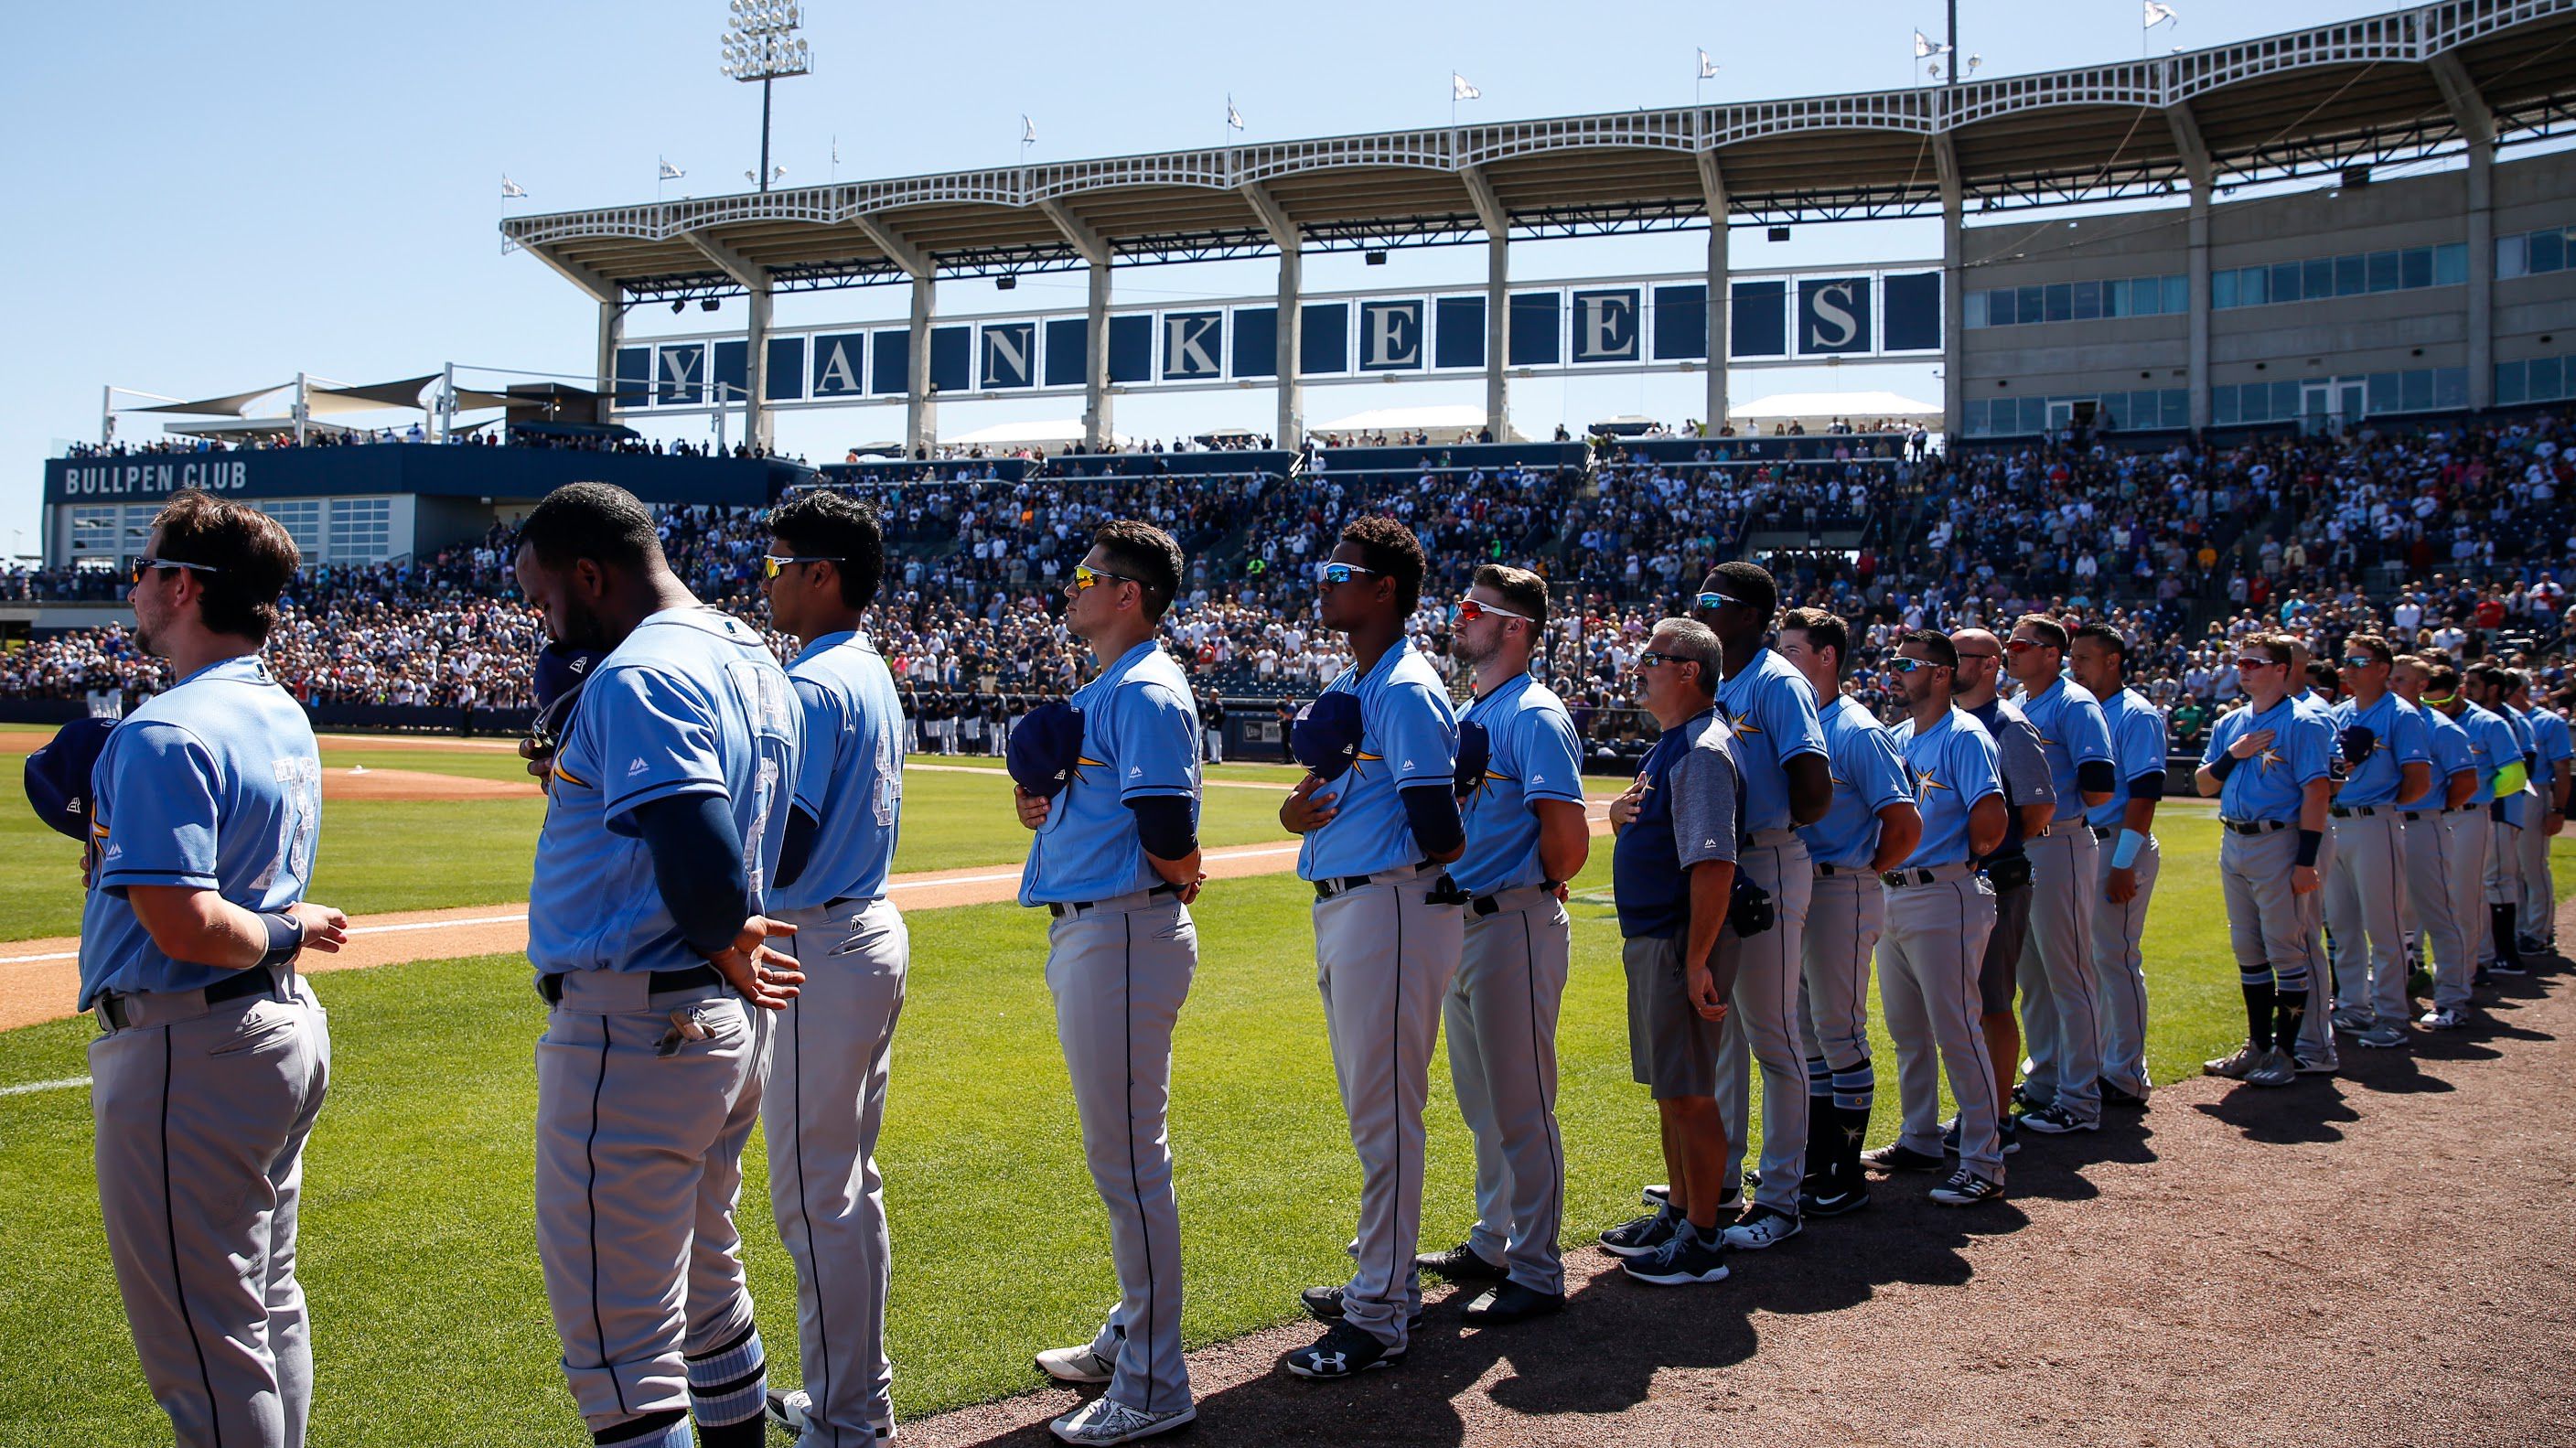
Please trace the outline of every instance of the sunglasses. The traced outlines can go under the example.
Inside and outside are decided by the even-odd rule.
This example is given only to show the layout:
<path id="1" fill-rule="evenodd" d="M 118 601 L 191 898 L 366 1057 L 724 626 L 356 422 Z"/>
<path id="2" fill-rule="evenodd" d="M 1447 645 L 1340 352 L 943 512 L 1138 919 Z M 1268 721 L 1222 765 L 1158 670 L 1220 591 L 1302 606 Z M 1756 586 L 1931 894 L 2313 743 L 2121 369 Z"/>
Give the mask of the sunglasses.
<path id="1" fill-rule="evenodd" d="M 1125 581 L 1138 581 L 1129 576 L 1092 568 L 1083 564 L 1075 564 L 1068 588 L 1069 594 L 1078 594 L 1089 590 L 1108 580 Z"/>
<path id="2" fill-rule="evenodd" d="M 221 568 L 197 563 L 146 557 L 139 557 L 132 560 L 130 573 L 131 581 L 139 584 L 147 571 L 158 569 L 163 570 L 180 570 L 210 574 L 221 573 Z"/>
<path id="3" fill-rule="evenodd" d="M 1889 659 L 1889 668 L 1900 675 L 1910 675 L 1923 670 L 1945 667 L 1934 661 L 1903 657 Z"/>
<path id="4" fill-rule="evenodd" d="M 1321 581 L 1328 585 L 1347 584 L 1355 574 L 1368 574 L 1374 576 L 1382 576 L 1380 571 L 1360 565 L 1341 562 L 1326 563 L 1321 570 Z"/>
<path id="5" fill-rule="evenodd" d="M 776 579 L 787 565 L 827 562 L 839 563 L 845 560 L 836 557 L 820 556 L 784 556 L 763 554 L 762 561 L 764 579 Z"/>
<path id="6" fill-rule="evenodd" d="M 2382 662 L 2376 658 L 2366 655 L 2345 657 L 2340 661 L 2344 667 L 2357 669 L 2369 667 Z"/>
<path id="7" fill-rule="evenodd" d="M 2040 646 L 2036 640 L 2017 637 L 2004 640 L 2003 649 L 2015 655 L 2025 653 Z"/>
<path id="8" fill-rule="evenodd" d="M 1729 605 L 1750 607 L 1745 601 L 1716 591 L 1704 591 L 1697 594 L 1695 600 L 1695 607 L 1699 609 L 1715 609 L 1719 607 Z"/>
<path id="9" fill-rule="evenodd" d="M 1639 655 L 1639 665 L 1640 669 L 1658 669 L 1669 665 L 1688 664 L 1697 664 L 1697 660 L 1655 650 L 1648 650 Z"/>
<path id="10" fill-rule="evenodd" d="M 1461 600 L 1457 606 L 1457 621 L 1461 623 L 1473 622 L 1486 617 L 1492 617 L 1530 621 L 1530 616 L 1486 604 L 1472 598 Z"/>
<path id="11" fill-rule="evenodd" d="M 2257 670 L 2279 667 L 2286 668 L 2286 664 L 2277 663 L 2269 658 L 2238 657 L 2235 662 L 2240 671 Z"/>

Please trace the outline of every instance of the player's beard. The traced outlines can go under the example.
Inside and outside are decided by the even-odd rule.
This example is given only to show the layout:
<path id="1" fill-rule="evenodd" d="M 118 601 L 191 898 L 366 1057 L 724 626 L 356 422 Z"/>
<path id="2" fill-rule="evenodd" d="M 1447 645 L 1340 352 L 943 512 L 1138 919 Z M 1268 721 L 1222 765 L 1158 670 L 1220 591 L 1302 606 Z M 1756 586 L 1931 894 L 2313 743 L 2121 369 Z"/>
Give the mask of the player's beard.
<path id="1" fill-rule="evenodd" d="M 1501 640 L 1496 636 L 1481 654 L 1475 651 L 1468 634 L 1462 629 L 1455 629 L 1451 636 L 1450 654 L 1455 660 L 1468 666 L 1470 670 L 1480 672 L 1497 658 L 1501 650 Z"/>
<path id="2" fill-rule="evenodd" d="M 564 629 L 556 641 L 569 649 L 599 651 L 612 650 L 618 641 L 609 637 L 608 627 L 598 614 L 579 603 L 567 599 L 563 606 Z"/>

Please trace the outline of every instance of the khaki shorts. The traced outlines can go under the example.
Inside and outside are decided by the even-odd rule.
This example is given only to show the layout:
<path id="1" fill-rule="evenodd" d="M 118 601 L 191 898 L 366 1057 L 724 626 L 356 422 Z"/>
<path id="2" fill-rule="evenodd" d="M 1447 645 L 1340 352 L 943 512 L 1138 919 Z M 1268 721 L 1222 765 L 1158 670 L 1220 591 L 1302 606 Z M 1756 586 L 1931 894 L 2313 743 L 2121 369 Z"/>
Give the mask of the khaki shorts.
<path id="1" fill-rule="evenodd" d="M 1717 1060 L 1724 1026 L 1700 1016 L 1687 997 L 1681 938 L 1638 937 L 1623 941 L 1633 1079 L 1659 1101 L 1690 1097 L 1715 1097 L 1718 1077 Z"/>

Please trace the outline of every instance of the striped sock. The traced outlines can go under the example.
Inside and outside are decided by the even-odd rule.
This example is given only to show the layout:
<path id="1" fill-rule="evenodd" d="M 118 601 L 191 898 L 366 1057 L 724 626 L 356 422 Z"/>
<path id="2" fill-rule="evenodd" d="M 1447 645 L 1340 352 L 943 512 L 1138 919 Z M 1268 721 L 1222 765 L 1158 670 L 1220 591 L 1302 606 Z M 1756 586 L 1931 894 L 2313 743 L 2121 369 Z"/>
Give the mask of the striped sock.
<path id="1" fill-rule="evenodd" d="M 1836 1107 L 1866 1114 L 1874 1104 L 1874 1065 L 1867 1057 L 1847 1070 L 1832 1072 L 1831 1091 L 1832 1102 Z"/>
<path id="2" fill-rule="evenodd" d="M 594 1443 L 602 1448 L 664 1448 L 694 1448 L 687 1414 L 675 1409 L 646 1415 L 594 1431 Z"/>
<path id="3" fill-rule="evenodd" d="M 755 1327 L 746 1325 L 739 1337 L 712 1352 L 686 1359 L 686 1372 L 693 1415 L 699 1424 L 701 1444 L 708 1448 L 733 1442 L 735 1435 L 719 1433 L 723 1429 L 748 1422 L 751 1432 L 740 1440 L 751 1448 L 761 1444 L 766 1393 L 765 1353 Z"/>

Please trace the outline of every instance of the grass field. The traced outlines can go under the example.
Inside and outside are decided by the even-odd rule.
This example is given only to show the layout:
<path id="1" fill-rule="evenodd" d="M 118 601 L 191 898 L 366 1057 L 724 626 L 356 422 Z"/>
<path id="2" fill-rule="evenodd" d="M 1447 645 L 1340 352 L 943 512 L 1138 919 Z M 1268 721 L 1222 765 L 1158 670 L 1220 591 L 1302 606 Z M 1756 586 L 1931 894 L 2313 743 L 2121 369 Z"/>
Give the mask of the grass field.
<path id="1" fill-rule="evenodd" d="M 338 800 L 327 805 L 312 898 L 357 914 L 516 902 L 526 899 L 543 802 L 533 797 L 442 801 Z M 998 761 L 919 760 L 914 763 L 975 768 L 910 768 L 905 779 L 906 810 L 895 869 L 910 872 L 1016 862 L 1025 857 L 1028 835 L 1017 823 Z M 15 865 L 0 875 L 0 942 L 76 934 L 82 902 L 77 844 L 45 827 L 23 808 L 0 809 L 0 854 Z M 1201 837 L 1210 848 L 1287 839 L 1277 822 L 1278 797 L 1263 790 L 1221 788 L 1205 791 Z M 355 764 L 486 778 L 525 779 L 520 760 L 501 751 L 331 751 L 325 768 L 337 771 Z M 1208 771 L 1211 779 L 1284 784 L 1293 772 L 1274 767 L 1225 766 Z"/>
<path id="2" fill-rule="evenodd" d="M 319 1362 L 315 1441 L 348 1445 L 584 1443 L 560 1379 L 531 1233 L 533 1043 L 543 1023 L 521 959 L 508 956 L 324 977 L 336 1053 L 332 1095 L 307 1159 L 303 1252 Z M 917 1415 L 1035 1385 L 1029 1352 L 1082 1338 L 1115 1297 L 1102 1216 L 1084 1170 L 1042 974 L 1043 918 L 998 904 L 914 915 L 915 960 L 881 1158 L 897 1254 L 891 1324 L 899 1413 Z M 1201 902 L 1203 970 L 1178 1032 L 1173 1130 L 1190 1274 L 1187 1337 L 1199 1345 L 1293 1317 L 1298 1287 L 1343 1278 L 1358 1178 L 1334 1090 L 1312 978 L 1307 889 L 1286 876 L 1222 883 Z M 16 1224 L 0 1251 L 0 1442 L 166 1442 L 127 1339 L 94 1207 L 87 1092 L 61 1088 L 0 1097 L 0 1207 Z M 1602 850 L 1580 885 L 1575 962 L 1560 1034 L 1571 1244 L 1632 1214 L 1637 1183 L 1662 1177 L 1644 1094 L 1628 1081 L 1622 988 Z M 2171 1080 L 2237 1036 L 2241 1019 L 2211 872 L 2216 832 L 2204 815 L 2176 810 L 2165 831 L 2166 867 L 2150 925 L 2154 1072 Z M 792 1286 L 766 1207 L 766 1166 L 755 1136 L 741 1222 L 777 1379 L 796 1378 Z M 1469 1224 L 1471 1157 L 1441 1063 L 1434 1070 L 1425 1245 L 1453 1243 Z M 87 1022 L 67 1021 L 0 1034 L 0 1087 L 83 1076 Z M 1893 1129 L 1893 1088 L 1882 1094 L 1874 1140 Z M 2576 853 L 2559 846 L 2562 883 Z"/>

